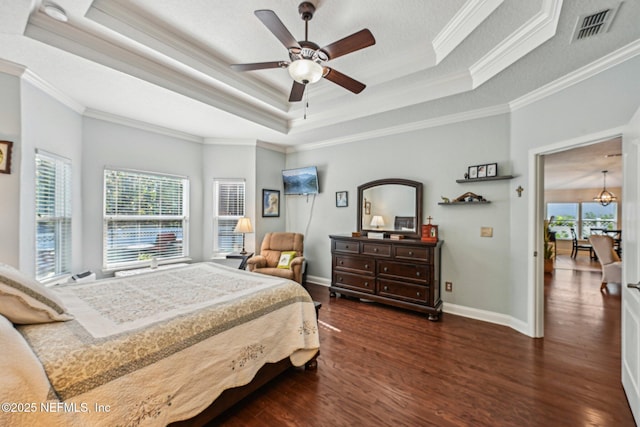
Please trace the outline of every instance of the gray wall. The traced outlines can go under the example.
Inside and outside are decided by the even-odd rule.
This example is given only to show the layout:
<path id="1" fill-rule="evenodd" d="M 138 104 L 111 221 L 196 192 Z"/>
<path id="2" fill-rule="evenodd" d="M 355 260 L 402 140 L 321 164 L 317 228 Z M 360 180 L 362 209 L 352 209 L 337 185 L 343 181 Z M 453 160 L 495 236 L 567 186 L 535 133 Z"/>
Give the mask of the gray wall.
<path id="1" fill-rule="evenodd" d="M 463 178 L 468 166 L 495 162 L 499 163 L 499 174 L 508 174 L 512 172 L 509 160 L 509 115 L 500 115 L 482 119 L 351 143 L 292 153 L 287 156 L 287 167 L 298 167 L 314 165 L 318 166 L 321 192 L 315 198 L 303 196 L 287 196 L 288 230 L 304 232 L 309 223 L 304 255 L 308 260 L 308 275 L 328 283 L 331 272 L 329 234 L 348 233 L 357 230 L 357 187 L 365 182 L 385 178 L 403 178 L 422 182 L 424 186 L 423 221 L 429 216 L 433 216 L 433 223 L 439 225 L 439 237 L 445 241 L 442 251 L 442 281 L 453 281 L 454 292 L 444 294 L 444 300 L 451 303 L 502 313 L 509 313 L 509 270 L 502 261 L 509 255 L 509 206 L 511 197 L 508 181 L 462 184 L 456 183 L 456 179 Z M 455 198 L 468 191 L 482 195 L 493 203 L 487 205 L 467 206 L 440 206 L 441 196 Z M 335 191 L 349 191 L 349 208 L 335 208 Z M 483 225 L 494 228 L 494 238 L 480 238 L 480 229 Z"/>
<path id="2" fill-rule="evenodd" d="M 16 76 L 0 73 L 0 124 L 0 140 L 13 141 L 12 170 L 11 174 L 0 174 L 0 194 L 2 195 L 0 205 L 0 262 L 9 264 L 15 267 L 20 267 L 19 252 L 20 244 L 19 221 L 20 215 L 20 188 L 21 114 L 20 79 Z"/>
<path id="3" fill-rule="evenodd" d="M 204 209 L 203 204 L 203 181 L 202 164 L 203 144 L 191 142 L 164 135 L 91 118 L 85 118 L 83 127 L 82 180 L 82 192 L 84 216 L 83 227 L 83 238 L 84 268 L 100 273 L 102 269 L 103 195 L 103 176 L 105 167 L 120 168 L 187 176 L 190 182 L 190 232 L 188 238 L 189 256 L 196 260 L 202 260 L 203 236 L 202 229 Z"/>
<path id="4" fill-rule="evenodd" d="M 269 232 L 284 231 L 286 218 L 285 199 L 283 193 L 283 184 L 281 171 L 285 168 L 285 156 L 284 152 L 276 151 L 258 146 L 256 152 L 256 207 L 255 236 L 256 252 L 259 252 L 261 243 L 265 234 Z M 280 190 L 280 217 L 262 217 L 262 189 Z"/>

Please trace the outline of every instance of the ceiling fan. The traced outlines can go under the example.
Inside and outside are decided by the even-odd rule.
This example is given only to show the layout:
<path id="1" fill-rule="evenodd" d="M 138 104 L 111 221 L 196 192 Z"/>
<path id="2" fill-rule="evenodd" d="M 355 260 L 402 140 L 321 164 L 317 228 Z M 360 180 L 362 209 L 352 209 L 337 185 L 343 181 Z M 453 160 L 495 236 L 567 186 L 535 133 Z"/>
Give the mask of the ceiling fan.
<path id="1" fill-rule="evenodd" d="M 255 14 L 262 22 L 280 41 L 288 49 L 290 61 L 277 61 L 243 64 L 234 64 L 230 67 L 237 71 L 249 71 L 274 68 L 287 68 L 294 81 L 289 99 L 290 102 L 296 102 L 302 99 L 306 85 L 314 83 L 324 78 L 356 94 L 360 93 L 367 85 L 322 64 L 325 62 L 367 47 L 376 43 L 372 34 L 368 29 L 364 29 L 321 48 L 315 43 L 308 40 L 308 21 L 312 19 L 316 7 L 311 2 L 302 2 L 297 9 L 305 23 L 305 41 L 297 41 L 272 10 L 255 10 Z"/>

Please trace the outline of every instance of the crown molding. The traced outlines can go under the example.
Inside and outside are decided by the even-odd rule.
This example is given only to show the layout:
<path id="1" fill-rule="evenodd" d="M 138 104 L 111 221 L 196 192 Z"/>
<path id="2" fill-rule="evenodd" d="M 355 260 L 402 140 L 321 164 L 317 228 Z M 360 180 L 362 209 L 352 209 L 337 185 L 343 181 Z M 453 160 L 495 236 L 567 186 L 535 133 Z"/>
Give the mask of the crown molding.
<path id="1" fill-rule="evenodd" d="M 112 38 L 101 32 L 72 21 L 60 23 L 38 11 L 30 16 L 25 32 L 26 36 L 119 71 L 196 100 L 285 134 L 288 130 L 287 122 L 284 116 L 246 102 L 233 95 L 229 87 L 200 72 L 172 62 L 167 62 L 166 58 L 122 44 L 121 39 Z"/>
<path id="2" fill-rule="evenodd" d="M 137 120 L 101 111 L 87 108 L 84 112 L 85 117 L 96 119 L 113 123 L 154 133 L 188 141 L 190 142 L 203 143 L 204 139 L 201 137 L 187 133 Z"/>
<path id="3" fill-rule="evenodd" d="M 238 73 L 231 70 L 230 66 L 210 50 L 196 41 L 176 32 L 170 27 L 141 10 L 129 1 L 115 0 L 95 0 L 91 5 L 85 16 L 90 19 L 124 36 L 205 74 L 223 83 L 229 87 L 254 98 L 281 112 L 286 112 L 290 107 L 280 93 L 272 87 L 264 84 L 258 84 Z"/>
<path id="4" fill-rule="evenodd" d="M 23 65 L 10 61 L 0 58 L 0 72 L 17 77 L 21 77 L 27 69 L 27 67 Z"/>
<path id="5" fill-rule="evenodd" d="M 435 64 L 439 63 L 445 58 L 467 37 L 489 16 L 505 1 L 503 0 L 468 0 L 450 21 L 433 40 L 433 49 L 435 53 Z"/>
<path id="6" fill-rule="evenodd" d="M 563 0 L 544 0 L 541 10 L 533 17 L 469 68 L 473 78 L 474 88 L 479 86 L 548 40 L 555 35 L 561 11 Z"/>
<path id="7" fill-rule="evenodd" d="M 258 142 L 254 139 L 248 138 L 236 138 L 214 137 L 207 137 L 202 141 L 206 145 L 222 145 L 245 146 L 256 146 Z"/>
<path id="8" fill-rule="evenodd" d="M 509 113 L 510 111 L 508 105 L 500 105 L 486 108 L 424 120 L 358 133 L 305 144 L 298 146 L 287 147 L 287 153 L 315 150 L 332 146 L 345 144 L 354 142 L 421 130 L 467 121 Z"/>
<path id="9" fill-rule="evenodd" d="M 79 114 L 83 114 L 87 110 L 85 106 L 44 80 L 28 69 L 26 69 L 22 77 L 24 81 L 29 83 L 42 91 L 61 103 Z"/>
<path id="10" fill-rule="evenodd" d="M 514 111 L 536 102 L 592 77 L 608 69 L 618 65 L 640 54 L 640 39 L 629 44 L 581 68 L 570 73 L 523 96 L 514 100 L 509 103 L 510 108 Z"/>

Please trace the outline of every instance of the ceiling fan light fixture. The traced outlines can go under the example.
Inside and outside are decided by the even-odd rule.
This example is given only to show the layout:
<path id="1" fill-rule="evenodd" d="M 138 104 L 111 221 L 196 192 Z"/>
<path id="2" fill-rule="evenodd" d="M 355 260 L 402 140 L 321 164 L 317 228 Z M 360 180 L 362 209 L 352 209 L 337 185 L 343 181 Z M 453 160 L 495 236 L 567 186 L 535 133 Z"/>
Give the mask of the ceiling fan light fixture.
<path id="1" fill-rule="evenodd" d="M 288 67 L 289 75 L 297 82 L 303 84 L 311 84 L 320 80 L 323 75 L 323 68 L 320 64 L 308 59 L 300 59 L 292 62 Z"/>
<path id="2" fill-rule="evenodd" d="M 608 206 L 612 202 L 617 200 L 617 197 L 606 189 L 606 176 L 607 170 L 602 171 L 603 175 L 603 189 L 593 200 L 598 203 L 599 203 L 603 206 Z"/>

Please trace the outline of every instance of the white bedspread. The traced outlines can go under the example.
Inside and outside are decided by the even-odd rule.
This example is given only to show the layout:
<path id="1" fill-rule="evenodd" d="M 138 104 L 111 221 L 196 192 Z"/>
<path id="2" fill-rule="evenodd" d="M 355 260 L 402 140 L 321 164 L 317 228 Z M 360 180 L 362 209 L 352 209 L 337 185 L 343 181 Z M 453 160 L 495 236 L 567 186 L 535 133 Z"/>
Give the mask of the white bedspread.
<path id="1" fill-rule="evenodd" d="M 72 321 L 14 327 L 5 319 L 0 319 L 0 338 L 9 344 L 0 356 L 1 377 L 0 394 L 1 401 L 14 403 L 14 411 L 0 411 L 0 425 L 15 426 L 45 425 L 50 426 L 158 426 L 194 416 L 205 408 L 225 389 L 247 384 L 263 364 L 289 357 L 294 365 L 301 366 L 316 354 L 319 344 L 314 305 L 306 291 L 295 282 L 206 263 L 201 263 L 154 273 L 60 287 L 57 292 L 75 317 Z"/>

